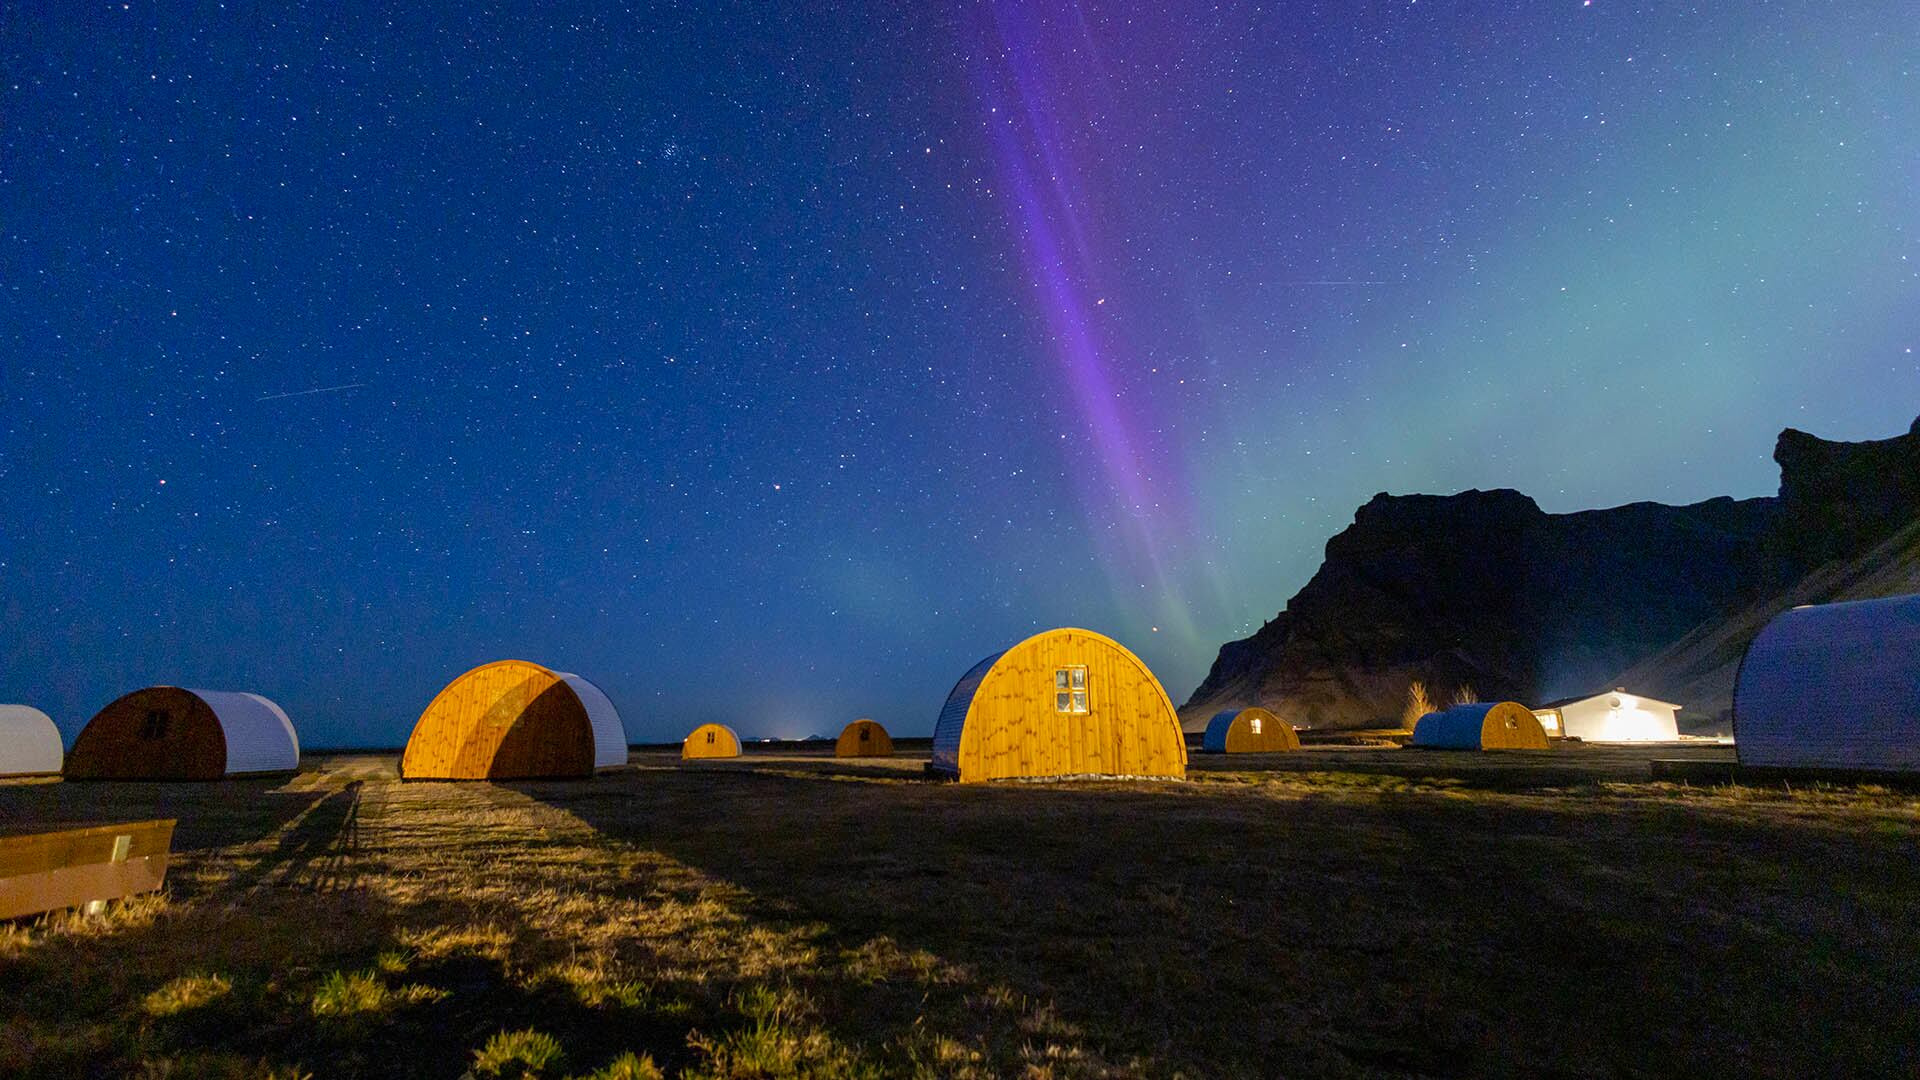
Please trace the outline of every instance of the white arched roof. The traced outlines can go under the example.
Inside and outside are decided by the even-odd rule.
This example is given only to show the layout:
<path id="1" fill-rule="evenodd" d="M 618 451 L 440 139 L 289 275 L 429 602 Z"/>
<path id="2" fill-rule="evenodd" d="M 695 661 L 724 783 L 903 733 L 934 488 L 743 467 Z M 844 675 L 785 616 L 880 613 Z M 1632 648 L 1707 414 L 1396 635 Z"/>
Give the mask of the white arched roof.
<path id="1" fill-rule="evenodd" d="M 226 775 L 295 771 L 299 763 L 299 746 L 297 734 L 285 712 L 275 703 L 257 694 L 199 690 L 189 690 L 213 710 L 222 728 L 226 744 Z"/>
<path id="2" fill-rule="evenodd" d="M 576 674 L 556 673 L 575 693 L 588 713 L 594 737 L 594 767 L 598 769 L 624 766 L 628 760 L 628 741 L 621 718 L 609 698 L 593 683 Z"/>
<path id="3" fill-rule="evenodd" d="M 1738 760 L 1749 765 L 1920 771 L 1920 594 L 1916 595 L 1795 608 L 1775 617 L 1752 642 L 1741 664 L 1734 693 L 1733 719 Z"/>
<path id="4" fill-rule="evenodd" d="M 0 775 L 58 774 L 63 765 L 63 741 L 58 729 L 46 714 L 37 709 L 22 705 L 0 705 Z"/>

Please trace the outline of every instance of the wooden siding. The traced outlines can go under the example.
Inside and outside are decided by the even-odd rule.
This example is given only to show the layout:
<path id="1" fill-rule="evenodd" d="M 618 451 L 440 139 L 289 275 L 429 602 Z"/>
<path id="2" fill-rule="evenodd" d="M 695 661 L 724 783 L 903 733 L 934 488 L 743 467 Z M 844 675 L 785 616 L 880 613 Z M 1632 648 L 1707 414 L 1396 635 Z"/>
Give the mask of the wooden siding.
<path id="1" fill-rule="evenodd" d="M 1113 640 L 1087 630 L 1063 629 L 1038 634 L 1009 650 L 993 663 L 972 693 L 959 743 L 958 777 L 962 782 L 1073 776 L 1133 776 L 1184 777 L 1187 759 L 1183 736 L 1174 708 L 1157 679 L 1136 656 Z M 1055 672 L 1081 665 L 1087 669 L 1088 712 L 1063 713 L 1056 710 Z"/>
<path id="2" fill-rule="evenodd" d="M 1528 708 L 1515 702 L 1500 702 L 1489 709 L 1482 724 L 1480 743 L 1482 749 L 1546 750 L 1550 745 L 1543 726 Z"/>
<path id="3" fill-rule="evenodd" d="M 418 720 L 402 757 L 401 772 L 406 779 L 510 779 L 588 777 L 594 773 L 594 734 L 588 714 L 580 699 L 558 674 L 529 661 L 505 660 L 477 667 L 456 679 L 438 694 Z"/>
<path id="4" fill-rule="evenodd" d="M 740 757 L 741 745 L 737 735 L 728 726 L 710 723 L 701 725 L 688 735 L 683 744 L 682 759 L 723 758 Z"/>
<path id="5" fill-rule="evenodd" d="M 107 705 L 83 728 L 65 762 L 64 776 L 76 780 L 216 780 L 226 775 L 226 738 L 213 708 L 192 692 L 178 687 L 151 687 L 132 692 Z M 149 716 L 163 718 L 150 724 Z"/>
<path id="6" fill-rule="evenodd" d="M 1293 727 L 1268 710 L 1259 706 L 1236 710 L 1224 710 L 1211 720 L 1203 740 L 1203 748 L 1209 752 L 1238 753 L 1262 753 L 1295 751 L 1300 749 L 1300 741 Z M 1254 732 L 1254 720 L 1259 720 L 1259 733 Z"/>
<path id="7" fill-rule="evenodd" d="M 11 919 L 159 889 L 163 885 L 175 820 L 158 820 L 92 827 L 53 833 L 0 837 L 0 919 Z"/>
<path id="8" fill-rule="evenodd" d="M 854 721 L 846 726 L 836 740 L 835 755 L 842 758 L 859 757 L 883 757 L 892 756 L 894 752 L 892 740 L 883 726 L 870 719 L 862 718 Z"/>

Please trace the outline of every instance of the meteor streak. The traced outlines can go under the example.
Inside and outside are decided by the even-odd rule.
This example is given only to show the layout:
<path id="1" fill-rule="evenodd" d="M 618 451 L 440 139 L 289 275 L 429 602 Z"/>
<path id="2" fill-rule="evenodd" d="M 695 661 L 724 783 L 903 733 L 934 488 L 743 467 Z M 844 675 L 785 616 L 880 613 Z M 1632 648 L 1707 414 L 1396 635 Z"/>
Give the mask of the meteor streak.
<path id="1" fill-rule="evenodd" d="M 355 383 L 298 391 L 268 395 L 256 399 L 256 403 L 346 390 L 364 387 L 370 384 L 362 383 Z"/>

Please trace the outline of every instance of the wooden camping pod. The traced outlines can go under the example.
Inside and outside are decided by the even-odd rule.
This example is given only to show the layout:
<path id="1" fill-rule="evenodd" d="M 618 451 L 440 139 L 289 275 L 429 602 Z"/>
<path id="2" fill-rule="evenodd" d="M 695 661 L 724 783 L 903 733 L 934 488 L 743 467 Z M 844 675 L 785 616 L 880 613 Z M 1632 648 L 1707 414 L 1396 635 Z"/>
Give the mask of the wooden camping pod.
<path id="1" fill-rule="evenodd" d="M 1524 705 L 1510 701 L 1495 703 L 1478 703 L 1458 705 L 1445 710 L 1426 714 L 1417 722 L 1409 745 L 1416 748 L 1482 750 L 1545 750 L 1549 748 L 1548 738 L 1538 718 Z"/>
<path id="2" fill-rule="evenodd" d="M 135 691 L 115 700 L 95 715 L 81 732 L 66 759 L 64 775 L 73 780 L 213 780 L 228 776 L 290 772 L 299 767 L 298 737 L 288 717 L 276 704 L 259 695 L 158 686 Z"/>
<path id="3" fill-rule="evenodd" d="M 585 680 L 526 661 L 503 660 L 476 667 L 455 679 L 436 696 L 416 723 L 402 758 L 401 775 L 407 779 L 487 780 L 586 777 L 593 774 L 598 763 L 618 764 L 625 761 L 625 735 L 609 701 Z"/>
<path id="4" fill-rule="evenodd" d="M 936 723 L 931 769 L 964 782 L 1022 778 L 1058 778 L 1084 776 L 1184 777 L 1188 758 L 1178 717 L 1160 682 L 1140 659 L 1114 640 L 1085 629 L 1063 628 L 1040 633 L 975 665 L 953 688 Z"/>
<path id="5" fill-rule="evenodd" d="M 835 747 L 835 756 L 841 758 L 893 756 L 894 750 L 892 740 L 883 726 L 871 719 L 861 718 L 849 723 L 839 735 Z"/>
<path id="6" fill-rule="evenodd" d="M 688 735 L 683 743 L 682 759 L 731 758 L 741 756 L 741 745 L 738 736 L 730 727 L 715 723 L 701 724 Z"/>
<path id="7" fill-rule="evenodd" d="M 1257 707 L 1221 710 L 1212 717 L 1203 736 L 1202 750 L 1212 753 L 1255 753 L 1295 751 L 1300 749 L 1300 741 L 1293 727 L 1268 710 Z"/>

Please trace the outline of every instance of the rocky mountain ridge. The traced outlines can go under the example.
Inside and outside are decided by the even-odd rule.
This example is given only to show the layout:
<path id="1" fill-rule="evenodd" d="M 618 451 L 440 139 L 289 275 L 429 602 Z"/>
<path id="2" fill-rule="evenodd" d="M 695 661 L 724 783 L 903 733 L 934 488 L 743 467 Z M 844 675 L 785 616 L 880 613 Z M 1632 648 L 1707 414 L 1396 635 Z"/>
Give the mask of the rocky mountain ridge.
<path id="1" fill-rule="evenodd" d="M 1825 568 L 1838 580 L 1891 583 L 1904 579 L 1897 545 L 1890 565 L 1848 573 L 1843 564 L 1867 557 L 1920 516 L 1920 419 L 1905 436 L 1860 443 L 1834 442 L 1788 428 L 1778 439 L 1774 456 L 1783 473 L 1779 496 L 1739 500 L 1720 498 L 1685 506 L 1644 503 L 1566 514 L 1548 514 L 1519 491 L 1474 491 L 1449 496 L 1380 494 L 1359 509 L 1351 526 L 1327 542 L 1325 563 L 1283 611 L 1251 637 L 1224 645 L 1208 676 L 1180 712 L 1187 727 L 1198 729 L 1217 708 L 1258 704 L 1317 729 L 1370 727 L 1398 720 L 1410 680 L 1423 680 L 1439 697 L 1469 685 L 1482 696 L 1535 701 L 1600 689 L 1686 640 L 1795 593 L 1795 586 Z M 1685 702 L 1696 720 L 1716 717 L 1720 701 Z M 1677 684 L 1685 679 L 1642 671 L 1644 682 Z M 1744 643 L 1737 628 L 1712 653 Z M 1690 669 L 1701 684 L 1703 656 Z"/>

